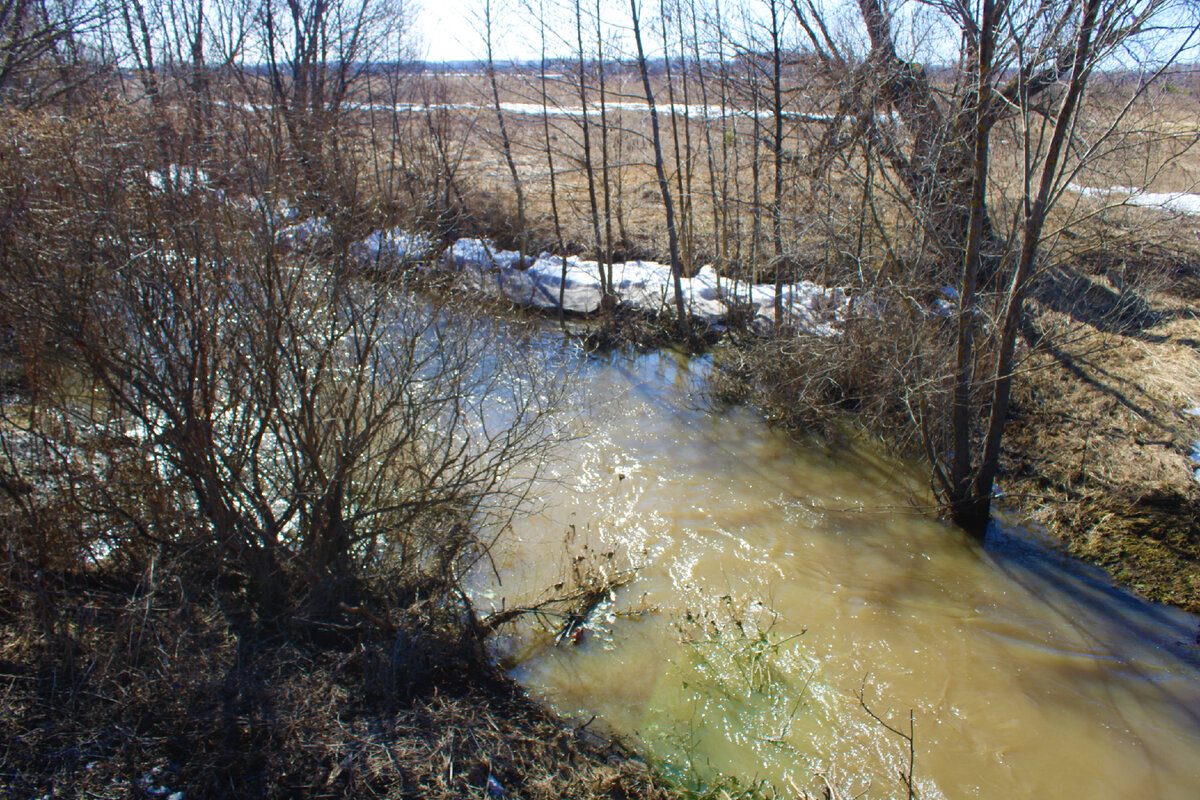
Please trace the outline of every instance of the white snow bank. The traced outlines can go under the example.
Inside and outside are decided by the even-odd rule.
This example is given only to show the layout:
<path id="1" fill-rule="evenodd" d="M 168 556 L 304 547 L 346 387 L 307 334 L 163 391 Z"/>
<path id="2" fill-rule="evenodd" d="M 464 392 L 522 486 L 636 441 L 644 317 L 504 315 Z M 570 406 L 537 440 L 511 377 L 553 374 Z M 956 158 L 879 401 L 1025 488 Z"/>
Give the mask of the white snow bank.
<path id="1" fill-rule="evenodd" d="M 526 271 L 512 270 L 525 279 L 520 283 L 514 275 L 513 290 L 507 294 L 516 303 L 541 308 L 559 308 L 560 289 L 562 293 L 562 306 L 564 310 L 582 313 L 592 313 L 600 307 L 602 296 L 601 286 L 597 269 L 590 269 L 594 264 L 571 257 L 564 258 L 544 253 Z"/>
<path id="2" fill-rule="evenodd" d="M 350 254 L 363 266 L 378 268 L 390 268 L 418 263 L 428 257 L 437 245 L 436 241 L 424 233 L 412 232 L 402 228 L 394 228 L 386 230 L 377 231 L 350 245 Z M 311 217 L 294 223 L 279 230 L 276 235 L 277 242 L 286 247 L 297 247 L 313 243 L 331 234 L 331 227 L 325 217 Z M 294 218 L 296 213 L 285 203 L 281 203 L 276 210 L 265 204 L 260 204 L 258 211 L 278 219 Z"/>
<path id="3" fill-rule="evenodd" d="M 514 269 L 521 265 L 521 255 L 516 251 L 500 250 L 489 240 L 469 238 L 457 240 L 443 255 L 442 265 L 444 269 L 465 273 L 480 272 L 484 273 Z"/>
<path id="4" fill-rule="evenodd" d="M 837 336 L 850 308 L 850 298 L 847 292 L 839 287 L 826 287 L 807 280 L 792 284 L 786 284 L 780 287 L 781 322 L 786 326 L 820 336 Z M 754 318 L 752 324 L 761 332 L 769 330 L 775 323 L 775 286 L 762 284 L 748 287 L 741 285 L 734 287 L 739 297 L 746 296 L 750 297 Z"/>
<path id="5" fill-rule="evenodd" d="M 351 253 L 361 264 L 381 268 L 389 268 L 403 266 L 419 262 L 429 255 L 437 243 L 426 234 L 411 232 L 401 228 L 394 228 L 389 230 L 374 232 L 362 240 L 351 245 Z"/>
<path id="6" fill-rule="evenodd" d="M 676 313 L 676 296 L 674 279 L 670 265 L 647 261 L 633 261 L 613 264 L 613 290 L 619 301 L 634 307 L 658 313 Z M 680 285 L 683 305 L 691 315 L 710 323 L 722 322 L 728 314 L 728 308 L 718 289 L 718 280 L 715 270 L 710 266 L 704 266 L 694 278 L 681 278 Z"/>
<path id="7" fill-rule="evenodd" d="M 461 239 L 445 251 L 441 263 L 442 270 L 461 276 L 467 284 L 494 296 L 502 296 L 517 304 L 541 308 L 558 308 L 561 287 L 563 310 L 589 314 L 599 309 L 602 297 L 599 263 L 544 253 L 526 267 L 517 252 L 497 249 L 491 241 L 479 239 Z M 739 281 L 721 280 L 712 266 L 705 266 L 693 277 L 680 280 L 681 298 L 689 314 L 713 325 L 723 322 L 729 314 L 729 302 L 750 303 L 756 329 L 767 330 L 774 324 L 776 291 L 774 285 L 753 285 Z M 780 293 L 783 324 L 817 335 L 836 336 L 851 306 L 846 290 L 803 281 L 783 286 Z M 612 264 L 613 291 L 618 301 L 654 313 L 674 313 L 676 309 L 676 290 L 670 266 L 648 260 Z"/>
<path id="8" fill-rule="evenodd" d="M 563 309 L 581 313 L 591 313 L 599 308 L 601 297 L 599 274 L 593 264 L 571 257 L 563 258 L 544 253 L 531 263 L 527 255 L 523 263 L 520 252 L 497 249 L 491 241 L 479 239 L 460 239 L 444 252 L 441 265 L 444 270 L 460 275 L 468 284 L 488 294 L 505 297 L 516 304 L 541 308 L 558 308 L 561 288 Z"/>
<path id="9" fill-rule="evenodd" d="M 649 261 L 630 261 L 614 264 L 612 270 L 613 289 L 618 298 L 629 305 L 643 309 L 657 311 L 673 309 L 673 305 L 668 305 L 669 300 L 673 302 L 673 293 L 668 297 L 669 287 L 673 286 L 671 266 Z"/>
<path id="10" fill-rule="evenodd" d="M 299 219 L 300 211 L 294 207 L 285 199 L 279 199 L 273 202 L 265 198 L 252 197 L 248 198 L 235 198 L 232 204 L 272 224 L 281 224 L 287 222 L 293 222 Z"/>
<path id="11" fill-rule="evenodd" d="M 714 268 L 710 265 L 704 267 L 691 279 L 681 279 L 681 284 L 683 304 L 690 314 L 712 324 L 723 321 L 729 312 L 718 285 L 719 281 Z M 670 277 L 670 270 L 668 266 L 668 294 L 666 301 L 671 309 L 675 307 L 674 281 Z"/>
<path id="12" fill-rule="evenodd" d="M 290 247 L 296 247 L 311 243 L 330 234 L 331 229 L 325 217 L 313 217 L 281 229 L 278 233 L 276 238 L 280 244 Z"/>
<path id="13" fill-rule="evenodd" d="M 1155 208 L 1185 215 L 1200 215 L 1200 194 L 1174 192 L 1172 193 L 1142 193 L 1130 196 L 1126 202 L 1134 205 Z"/>
<path id="14" fill-rule="evenodd" d="M 1183 215 L 1200 215 L 1200 194 L 1180 192 L 1159 193 L 1147 192 L 1136 187 L 1114 186 L 1108 188 L 1086 187 L 1070 183 L 1067 188 L 1085 197 L 1108 200 L 1122 195 L 1121 204 L 1158 209 L 1165 212 Z"/>
<path id="15" fill-rule="evenodd" d="M 211 179 L 207 172 L 197 167 L 175 164 L 169 164 L 164 171 L 150 170 L 146 171 L 146 178 L 152 189 L 159 191 L 187 191 L 206 188 Z"/>

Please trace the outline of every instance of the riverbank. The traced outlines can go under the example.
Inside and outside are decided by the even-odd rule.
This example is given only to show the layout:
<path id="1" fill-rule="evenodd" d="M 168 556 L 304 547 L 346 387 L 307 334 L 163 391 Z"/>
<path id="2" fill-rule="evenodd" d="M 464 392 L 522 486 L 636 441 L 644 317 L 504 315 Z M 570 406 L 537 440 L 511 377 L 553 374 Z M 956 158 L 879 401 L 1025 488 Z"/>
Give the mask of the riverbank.
<path id="1" fill-rule="evenodd" d="M 1200 415 L 1200 316 L 1196 311 L 1198 270 L 1196 260 L 1184 251 L 1170 258 L 1160 252 L 1140 268 L 1164 272 L 1151 291 L 1133 292 L 1123 285 L 1108 263 L 1050 276 L 1034 301 L 1034 315 L 1024 334 L 1032 354 L 1021 374 L 1010 417 L 1001 502 L 1058 539 L 1067 551 L 1106 570 L 1113 578 L 1151 600 L 1200 614 Z M 1132 259 L 1115 260 L 1124 267 L 1137 268 Z M 1065 296 L 1085 301 L 1061 304 Z"/>
<path id="2" fill-rule="evenodd" d="M 1028 302 L 996 488 L 995 508 L 1006 520 L 1042 530 L 1073 555 L 1104 568 L 1113 579 L 1153 601 L 1200 613 L 1200 318 L 1194 302 L 1200 297 L 1200 259 L 1185 246 L 1169 250 L 1147 247 L 1143 253 L 1107 252 L 1103 257 L 1079 258 L 1044 275 Z M 846 423 L 879 437 L 893 450 L 923 460 L 922 433 L 913 418 L 917 402 L 908 394 L 923 381 L 938 381 L 938 372 L 904 374 L 901 365 L 937 362 L 938 334 L 882 319 L 842 341 L 800 337 L 775 346 L 752 341 L 721 355 L 715 390 L 721 399 L 756 404 L 772 421 L 794 430 L 833 436 Z"/>
<path id="3" fill-rule="evenodd" d="M 469 675 L 448 676 L 411 697 L 373 691 L 373 671 L 387 660 L 377 643 L 346 651 L 276 637 L 257 640 L 230 632 L 213 608 L 167 604 L 167 591 L 153 598 L 123 597 L 111 585 L 56 597 L 62 636 L 31 636 L 14 618 L 11 595 L 6 598 L 0 650 L 5 683 L 0 782 L 13 797 L 128 797 L 188 800 L 210 797 L 388 797 L 655 798 L 676 798 L 625 746 L 582 725 L 557 718 L 529 699 L 520 687 L 488 665 Z M 68 628 L 87 628 L 72 652 L 66 650 Z"/>

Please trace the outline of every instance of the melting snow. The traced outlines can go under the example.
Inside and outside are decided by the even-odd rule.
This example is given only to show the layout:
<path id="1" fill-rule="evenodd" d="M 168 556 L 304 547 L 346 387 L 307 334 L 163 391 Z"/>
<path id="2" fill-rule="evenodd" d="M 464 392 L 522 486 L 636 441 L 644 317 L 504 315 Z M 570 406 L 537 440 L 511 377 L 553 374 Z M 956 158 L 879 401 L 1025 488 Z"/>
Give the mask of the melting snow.
<path id="1" fill-rule="evenodd" d="M 331 230 L 327 220 L 322 217 L 309 218 L 278 231 L 277 240 L 280 244 L 293 247 L 306 244 L 329 235 Z"/>
<path id="2" fill-rule="evenodd" d="M 150 170 L 146 172 L 147 181 L 153 189 L 160 191 L 185 191 L 202 188 L 208 185 L 211 179 L 207 172 L 195 167 L 176 164 L 169 164 L 165 171 Z"/>
<path id="3" fill-rule="evenodd" d="M 467 284 L 489 295 L 503 297 L 519 305 L 547 309 L 562 308 L 570 312 L 591 313 L 600 308 L 603 295 L 599 263 L 572 256 L 559 256 L 548 253 L 522 255 L 516 251 L 499 249 L 491 240 L 464 237 L 445 250 L 440 261 L 441 270 L 458 276 Z M 679 286 L 682 303 L 689 314 L 711 324 L 724 323 L 733 303 L 750 309 L 753 327 L 762 332 L 775 323 L 776 286 L 721 279 L 711 265 L 703 267 L 693 278 L 680 278 Z M 779 288 L 783 324 L 821 336 L 836 336 L 850 308 L 852 300 L 844 289 L 802 281 Z M 611 265 L 613 291 L 618 301 L 650 312 L 674 313 L 676 309 L 676 287 L 669 264 L 636 260 Z M 352 254 L 362 263 L 391 267 L 423 263 L 436 243 L 426 235 L 395 228 L 373 233 L 350 246 Z M 278 243 L 296 248 L 329 235 L 331 229 L 325 217 L 314 217 L 294 222 L 277 233 Z M 273 206 L 261 204 L 252 207 L 276 219 L 295 218 L 295 211 L 284 202 Z M 208 180 L 197 173 L 195 180 Z"/>
<path id="4" fill-rule="evenodd" d="M 1180 192 L 1158 193 L 1149 192 L 1135 187 L 1115 186 L 1107 188 L 1085 187 L 1070 183 L 1067 188 L 1087 198 L 1107 199 L 1124 196 L 1120 204 L 1158 209 L 1162 211 L 1184 215 L 1200 215 L 1200 194 Z"/>
<path id="5" fill-rule="evenodd" d="M 361 263 L 384 267 L 400 266 L 417 262 L 429 255 L 437 243 L 424 233 L 413 233 L 400 228 L 394 228 L 389 230 L 375 232 L 351 246 L 351 253 Z"/>
<path id="6" fill-rule="evenodd" d="M 599 263 L 570 256 L 564 257 L 544 253 L 531 261 L 527 255 L 524 265 L 519 252 L 497 249 L 492 242 L 480 239 L 460 239 L 444 252 L 441 262 L 442 270 L 460 275 L 468 284 L 494 296 L 502 296 L 517 304 L 541 308 L 558 308 L 561 287 L 563 309 L 587 314 L 599 309 L 602 297 Z M 749 303 L 754 315 L 754 325 L 761 330 L 772 326 L 775 318 L 775 286 L 720 279 L 712 265 L 703 267 L 694 277 L 680 280 L 680 295 L 689 314 L 712 324 L 723 322 L 729 314 L 729 302 Z M 850 307 L 850 298 L 844 289 L 824 287 L 806 280 L 780 288 L 783 323 L 821 336 L 835 336 Z M 647 311 L 673 313 L 676 306 L 675 284 L 670 266 L 647 260 L 612 264 L 613 291 L 619 301 Z"/>

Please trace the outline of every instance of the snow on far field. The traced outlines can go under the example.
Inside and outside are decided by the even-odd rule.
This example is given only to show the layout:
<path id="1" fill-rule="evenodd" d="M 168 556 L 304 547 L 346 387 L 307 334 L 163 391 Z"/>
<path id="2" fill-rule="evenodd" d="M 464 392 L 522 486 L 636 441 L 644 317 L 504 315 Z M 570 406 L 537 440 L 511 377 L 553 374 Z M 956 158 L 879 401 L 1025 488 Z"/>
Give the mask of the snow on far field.
<path id="1" fill-rule="evenodd" d="M 723 107 L 719 105 L 657 103 L 654 108 L 658 114 L 703 119 L 749 118 L 770 119 L 773 115 L 772 109 L 745 109 L 730 105 Z M 395 103 L 363 103 L 352 106 L 358 110 L 386 113 L 438 110 L 456 110 L 494 113 L 494 104 L 464 102 L 450 103 L 421 103 L 399 102 Z M 563 105 L 508 101 L 502 101 L 500 107 L 502 112 L 513 115 L 582 118 L 584 107 L 580 105 Z M 643 101 L 607 101 L 604 107 L 606 113 L 630 112 L 635 114 L 648 113 L 648 105 Z M 788 119 L 799 121 L 821 122 L 833 118 L 830 114 L 787 111 L 782 115 Z M 587 108 L 588 114 L 599 116 L 602 107 L 597 103 L 588 103 Z"/>
<path id="2" fill-rule="evenodd" d="M 1121 204 L 1155 209 L 1183 215 L 1200 215 L 1200 194 L 1181 192 L 1153 193 L 1135 187 L 1113 186 L 1108 188 L 1086 187 L 1070 183 L 1067 188 L 1085 197 L 1105 200 L 1120 199 Z"/>

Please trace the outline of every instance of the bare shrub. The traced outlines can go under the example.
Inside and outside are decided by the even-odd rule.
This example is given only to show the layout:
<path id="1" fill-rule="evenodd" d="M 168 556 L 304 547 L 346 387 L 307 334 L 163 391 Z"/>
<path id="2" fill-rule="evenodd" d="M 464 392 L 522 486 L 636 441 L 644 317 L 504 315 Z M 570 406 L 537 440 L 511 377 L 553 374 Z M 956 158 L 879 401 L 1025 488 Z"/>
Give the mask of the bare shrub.
<path id="1" fill-rule="evenodd" d="M 432 588 L 458 598 L 460 578 L 488 549 L 479 531 L 496 528 L 523 498 L 554 435 L 557 381 L 514 335 L 450 308 L 434 306 L 397 285 L 363 284 L 347 248 L 324 240 L 285 251 L 274 244 L 275 225 L 255 226 L 255 208 L 269 207 L 274 193 L 232 203 L 203 185 L 156 188 L 138 148 L 108 143 L 137 140 L 134 126 L 118 137 L 101 125 L 91 148 L 78 147 L 60 160 L 24 164 L 29 187 L 72 186 L 72 193 L 40 188 L 10 239 L 8 318 L 41 327 L 47 353 L 71 374 L 74 388 L 45 398 L 37 431 L 51 439 L 69 428 L 139 447 L 159 480 L 190 499 L 189 510 L 201 522 L 200 543 L 220 570 L 244 582 L 249 603 L 261 617 L 340 618 L 371 576 L 386 577 L 400 603 Z M 183 544 L 172 532 L 146 534 L 162 545 Z M 119 508 L 143 529 L 138 508 Z"/>
<path id="2" fill-rule="evenodd" d="M 838 337 L 819 337 L 806 332 L 781 332 L 769 338 L 747 338 L 734 347 L 718 353 L 713 385 L 716 398 L 727 401 L 748 401 L 764 409 L 771 421 L 798 432 L 836 436 L 851 414 L 865 429 L 892 432 L 900 449 L 918 446 L 920 409 L 935 401 L 936 394 L 944 388 L 944 362 L 948 352 L 944 331 L 948 320 L 929 312 L 924 301 L 894 287 L 876 291 L 870 301 L 860 300 L 860 309 L 869 305 L 869 313 L 854 314 Z"/>

